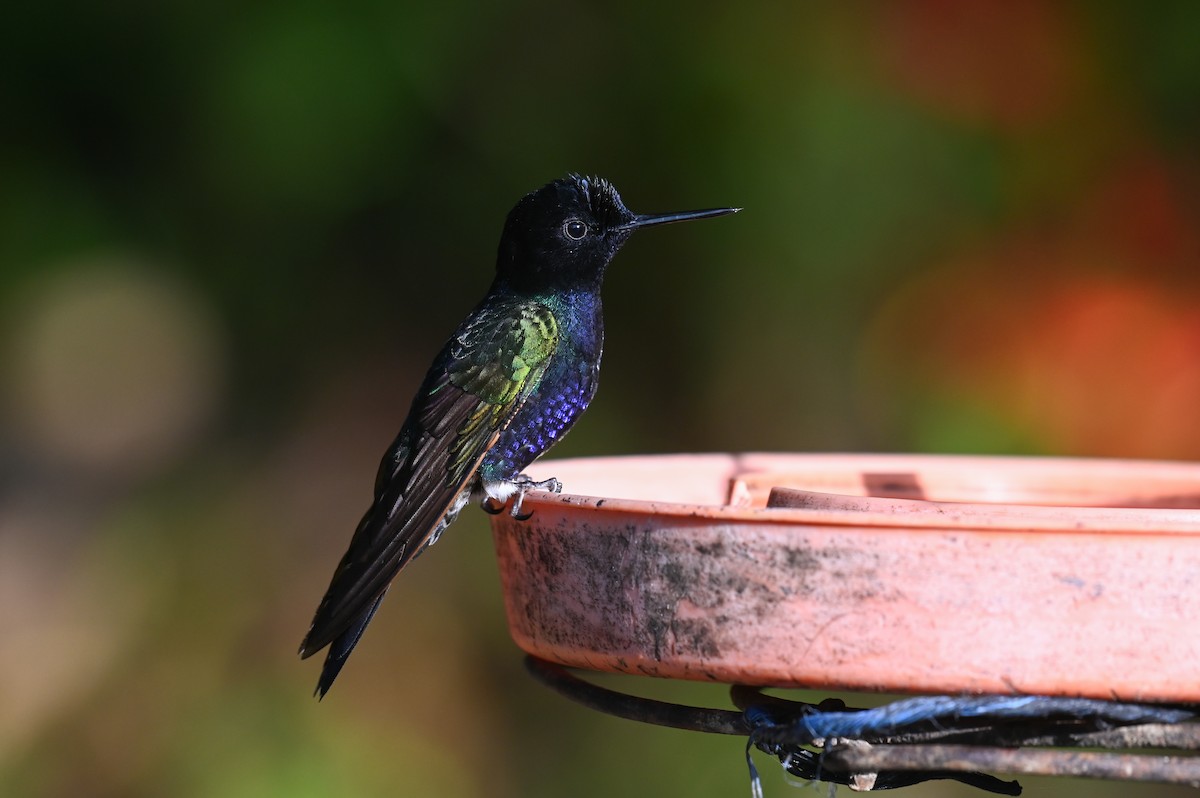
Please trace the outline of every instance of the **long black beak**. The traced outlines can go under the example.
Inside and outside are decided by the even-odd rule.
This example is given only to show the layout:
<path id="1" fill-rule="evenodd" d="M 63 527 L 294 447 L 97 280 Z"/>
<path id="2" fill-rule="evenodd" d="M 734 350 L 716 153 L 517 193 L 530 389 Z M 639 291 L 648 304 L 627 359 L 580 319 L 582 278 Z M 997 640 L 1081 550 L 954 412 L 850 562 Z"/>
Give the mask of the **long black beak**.
<path id="1" fill-rule="evenodd" d="M 693 211 L 658 214 L 640 214 L 635 216 L 634 220 L 616 228 L 618 230 L 630 230 L 645 227 L 720 216 L 731 214 L 739 212 L 742 208 L 718 208 Z"/>

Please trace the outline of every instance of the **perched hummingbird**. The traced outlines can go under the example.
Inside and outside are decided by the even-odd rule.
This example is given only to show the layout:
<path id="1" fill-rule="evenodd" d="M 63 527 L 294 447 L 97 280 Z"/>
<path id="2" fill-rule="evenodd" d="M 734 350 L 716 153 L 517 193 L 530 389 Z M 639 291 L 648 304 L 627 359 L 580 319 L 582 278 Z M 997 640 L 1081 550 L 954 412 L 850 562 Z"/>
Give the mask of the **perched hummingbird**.
<path id="1" fill-rule="evenodd" d="M 420 387 L 401 430 L 379 466 L 372 503 L 359 524 L 321 602 L 299 652 L 305 658 L 330 646 L 315 694 L 325 696 L 400 569 L 435 541 L 471 499 L 479 500 L 486 511 L 497 514 L 513 496 L 512 516 L 521 520 L 525 492 L 534 489 L 562 490 L 556 479 L 534 482 L 521 472 L 565 434 L 589 404 L 596 391 L 603 339 L 600 287 L 608 263 L 633 232 L 642 227 L 735 213 L 738 207 L 653 215 L 632 214 L 608 180 L 571 174 L 524 196 L 508 215 L 500 241 L 495 278 L 483 301 L 470 313 L 438 355 Z"/>

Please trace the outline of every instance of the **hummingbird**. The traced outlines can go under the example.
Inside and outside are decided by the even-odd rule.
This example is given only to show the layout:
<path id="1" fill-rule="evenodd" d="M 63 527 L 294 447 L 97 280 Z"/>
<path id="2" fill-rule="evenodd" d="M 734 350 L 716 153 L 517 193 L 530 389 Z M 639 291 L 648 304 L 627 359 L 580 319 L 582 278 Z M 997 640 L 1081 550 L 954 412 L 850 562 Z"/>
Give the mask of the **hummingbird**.
<path id="1" fill-rule="evenodd" d="M 501 513 L 511 498 L 511 516 L 523 521 L 530 516 L 522 510 L 526 493 L 532 490 L 562 491 L 558 479 L 535 482 L 522 471 L 564 436 L 591 402 L 596 391 L 603 344 L 601 286 L 607 266 L 632 233 L 640 228 L 736 213 L 740 207 L 647 215 L 631 213 L 610 181 L 571 173 L 524 196 L 508 214 L 500 240 L 494 280 L 482 301 L 467 316 L 437 356 L 417 392 L 403 426 L 379 465 L 372 500 L 335 572 L 298 652 L 303 659 L 329 647 L 314 695 L 324 698 L 400 570 L 435 542 L 467 504 L 477 500 L 488 513 Z"/>

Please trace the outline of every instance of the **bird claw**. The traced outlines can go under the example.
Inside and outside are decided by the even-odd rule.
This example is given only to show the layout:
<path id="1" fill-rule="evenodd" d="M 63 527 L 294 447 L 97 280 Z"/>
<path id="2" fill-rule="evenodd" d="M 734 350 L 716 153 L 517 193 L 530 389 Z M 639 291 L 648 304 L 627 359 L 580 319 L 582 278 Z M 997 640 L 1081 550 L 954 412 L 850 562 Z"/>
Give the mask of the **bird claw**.
<path id="1" fill-rule="evenodd" d="M 489 496 L 485 496 L 480 503 L 481 510 L 490 515 L 499 515 L 505 508 L 505 503 L 495 499 Z"/>
<path id="2" fill-rule="evenodd" d="M 527 493 L 532 490 L 543 490 L 555 493 L 562 493 L 562 484 L 557 478 L 551 478 L 541 481 L 535 481 L 523 474 L 519 474 L 513 481 L 516 487 L 516 498 L 511 509 L 510 514 L 513 519 L 519 521 L 525 521 L 532 517 L 533 511 L 521 513 L 524 500 Z"/>

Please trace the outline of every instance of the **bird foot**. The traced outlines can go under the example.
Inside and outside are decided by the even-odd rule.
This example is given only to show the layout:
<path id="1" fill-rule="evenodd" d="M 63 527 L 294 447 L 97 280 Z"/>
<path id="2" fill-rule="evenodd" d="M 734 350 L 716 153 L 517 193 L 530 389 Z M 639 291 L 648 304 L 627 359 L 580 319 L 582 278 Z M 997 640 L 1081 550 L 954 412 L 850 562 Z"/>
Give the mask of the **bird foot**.
<path id="1" fill-rule="evenodd" d="M 483 511 L 490 515 L 498 515 L 505 509 L 506 503 L 490 496 L 485 495 L 481 501 L 480 506 Z"/>
<path id="2" fill-rule="evenodd" d="M 541 481 L 535 481 L 524 474 L 519 474 L 514 480 L 516 498 L 510 513 L 511 517 L 519 521 L 527 520 L 533 515 L 532 511 L 525 513 L 521 512 L 525 497 L 528 492 L 534 490 L 544 490 L 556 493 L 562 493 L 562 484 L 557 478 L 551 478 Z"/>
<path id="3" fill-rule="evenodd" d="M 525 495 L 532 490 L 544 490 L 556 493 L 561 493 L 562 485 L 560 481 L 554 478 L 540 481 L 535 481 L 524 474 L 520 474 L 510 481 L 498 483 L 494 486 L 503 497 L 503 499 L 489 494 L 484 496 L 480 503 L 480 508 L 490 515 L 497 515 L 504 511 L 508 497 L 515 495 L 515 500 L 510 511 L 510 516 L 519 521 L 527 520 L 532 516 L 532 512 L 523 513 L 522 509 Z"/>

